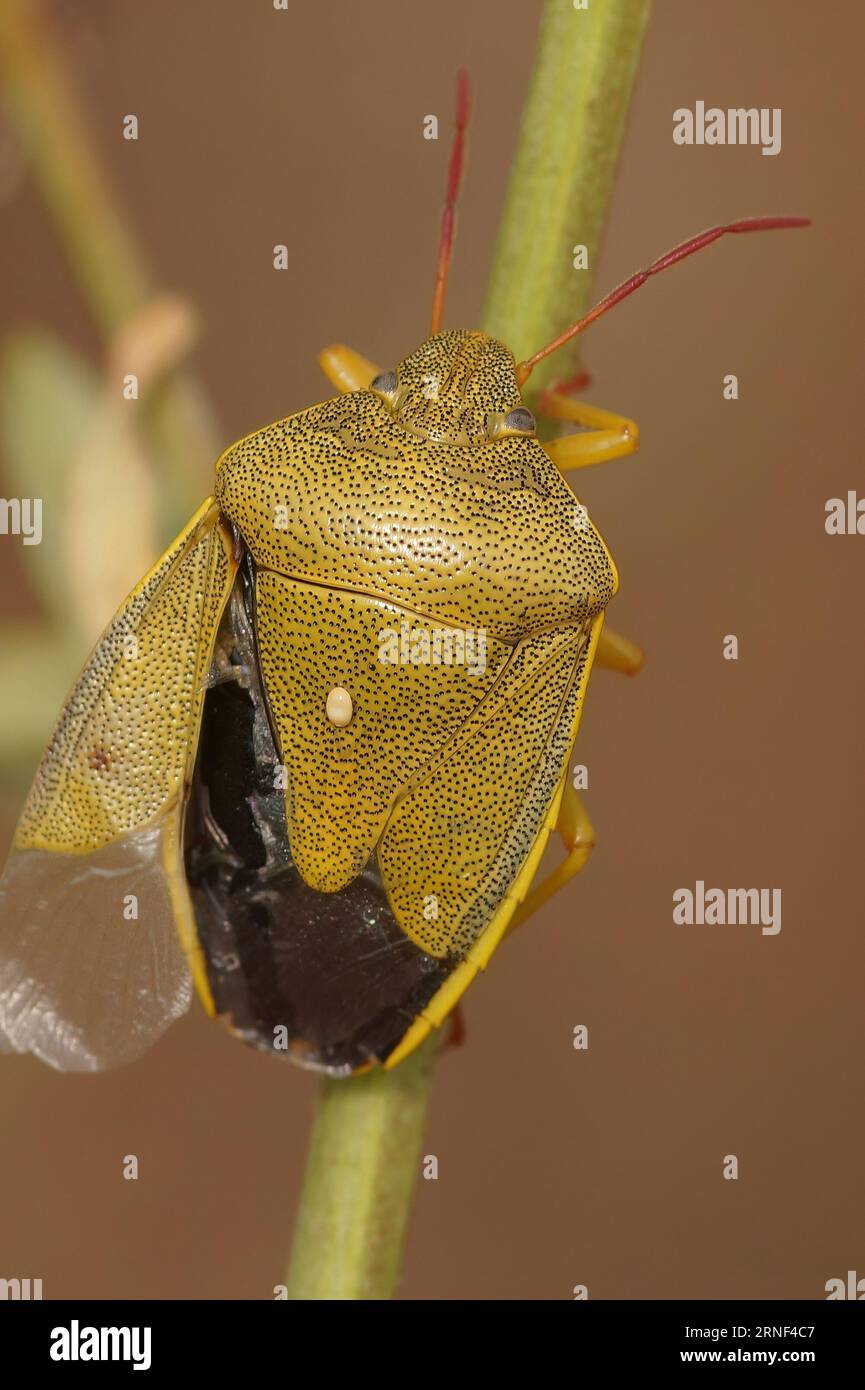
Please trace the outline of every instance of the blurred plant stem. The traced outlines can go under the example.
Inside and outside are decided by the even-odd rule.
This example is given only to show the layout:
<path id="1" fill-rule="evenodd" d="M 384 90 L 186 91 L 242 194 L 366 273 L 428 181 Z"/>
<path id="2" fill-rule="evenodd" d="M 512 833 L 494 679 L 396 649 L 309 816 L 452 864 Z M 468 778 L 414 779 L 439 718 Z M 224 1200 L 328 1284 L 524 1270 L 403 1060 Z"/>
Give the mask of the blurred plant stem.
<path id="1" fill-rule="evenodd" d="M 98 148 L 115 138 L 122 158 L 121 111 L 109 131 L 95 140 L 62 48 L 61 24 L 44 0 L 0 0 L 0 99 L 87 308 L 103 335 L 106 350 L 100 372 L 48 330 L 30 328 L 8 335 L 0 359 L 0 435 L 7 488 L 42 499 L 52 542 L 24 550 L 24 559 L 46 615 L 41 628 L 33 624 L 29 639 L 0 644 L 0 685 L 7 693 L 0 733 L 0 766 L 13 802 L 18 799 L 59 704 L 95 631 L 83 631 L 70 574 L 70 532 L 80 555 L 92 550 L 91 565 L 111 577 L 124 556 L 135 557 L 128 528 L 134 526 L 139 548 L 150 546 L 149 560 L 170 539 L 209 490 L 220 442 L 211 412 L 191 375 L 173 367 L 142 387 L 140 401 L 123 403 L 120 378 L 139 369 L 140 352 L 155 316 L 166 317 L 139 244 L 113 192 Z M 91 434 L 100 414 L 114 401 L 120 430 L 116 449 L 103 427 L 102 436 L 113 457 L 103 463 L 115 493 L 121 492 L 135 437 L 140 438 L 139 481 L 149 467 L 154 477 L 153 506 L 142 510 L 139 497 L 107 527 L 99 515 L 81 514 L 79 473 L 82 457 L 94 464 Z M 140 569 L 127 577 L 126 588 L 140 576 Z"/>
<path id="2" fill-rule="evenodd" d="M 16 131 L 31 172 L 91 314 L 109 342 L 152 297 L 155 290 L 145 259 L 110 187 L 72 79 L 65 66 L 56 24 L 42 0 L 2 0 L 0 7 L 0 81 L 5 110 Z M 220 443 L 211 413 L 190 374 L 175 372 L 150 393 L 145 406 L 146 424 L 163 467 L 165 527 L 178 525 L 208 487 Z M 110 134 L 122 145 L 121 112 Z"/>
<path id="3" fill-rule="evenodd" d="M 483 327 L 524 357 L 542 346 L 585 310 L 649 8 L 649 0 L 592 0 L 588 9 L 576 9 L 572 0 L 548 0 L 542 15 L 538 47 L 506 200 L 483 317 Z M 288 1287 L 291 1299 L 388 1299 L 396 1287 L 411 1199 L 419 1173 L 419 1161 L 437 1039 L 433 1038 L 392 1072 L 323 1083 L 300 1205 Z M 586 244 L 590 271 L 574 270 L 572 246 Z M 550 367 L 556 378 L 568 374 L 563 353 Z M 530 382 L 536 392 L 549 378 L 540 367 Z"/>

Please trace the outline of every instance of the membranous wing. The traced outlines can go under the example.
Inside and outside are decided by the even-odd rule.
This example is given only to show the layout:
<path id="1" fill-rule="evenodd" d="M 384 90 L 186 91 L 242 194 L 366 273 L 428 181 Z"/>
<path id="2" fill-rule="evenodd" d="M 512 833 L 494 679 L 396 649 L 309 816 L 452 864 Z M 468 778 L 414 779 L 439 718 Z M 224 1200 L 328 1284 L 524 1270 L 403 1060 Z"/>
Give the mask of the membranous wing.
<path id="1" fill-rule="evenodd" d="M 209 500 L 129 597 L 99 640 L 65 704 L 22 813 L 11 854 L 0 883 L 0 1050 L 30 1052 L 60 1069 L 93 1070 L 126 1062 L 140 1055 L 190 1003 L 191 978 L 176 926 L 185 891 L 178 877 L 179 817 L 184 786 L 196 743 L 202 703 L 215 636 L 233 579 L 232 541 L 215 504 Z"/>

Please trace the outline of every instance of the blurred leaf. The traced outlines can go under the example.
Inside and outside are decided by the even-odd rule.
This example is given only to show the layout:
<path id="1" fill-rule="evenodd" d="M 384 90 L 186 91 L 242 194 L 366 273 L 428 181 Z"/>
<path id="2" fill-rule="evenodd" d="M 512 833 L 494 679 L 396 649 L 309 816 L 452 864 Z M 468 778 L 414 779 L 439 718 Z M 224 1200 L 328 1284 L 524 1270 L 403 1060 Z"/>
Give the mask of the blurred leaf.
<path id="1" fill-rule="evenodd" d="M 47 741 L 62 703 L 84 659 L 78 640 L 71 640 L 67 629 L 8 623 L 0 625 L 0 688 L 3 692 L 0 725 L 0 774 L 6 782 L 17 781 L 23 795 L 32 776 L 35 762 Z"/>
<path id="2" fill-rule="evenodd" d="M 68 511 L 61 528 L 70 603 L 76 622 L 89 642 L 94 642 L 127 593 L 151 567 L 161 549 L 158 522 L 162 486 L 141 411 L 154 386 L 193 345 L 198 323 L 190 303 L 175 295 L 162 295 L 149 300 L 110 341 L 105 383 L 82 438 L 70 454 Z"/>
<path id="3" fill-rule="evenodd" d="M 125 374 L 134 373 L 138 378 L 142 394 L 152 388 L 166 374 L 172 371 L 191 351 L 200 336 L 200 319 L 191 301 L 175 293 L 163 293 L 154 296 L 113 335 L 109 345 L 109 375 L 119 381 Z"/>
<path id="4" fill-rule="evenodd" d="M 150 567 L 163 547 L 158 531 L 161 485 L 143 424 L 148 392 L 193 344 L 198 324 L 191 306 L 178 296 L 157 296 L 129 320 L 109 345 L 109 366 L 104 378 L 81 358 L 47 332 L 33 329 L 10 340 L 0 362 L 0 444 L 6 457 L 8 481 L 13 495 L 41 497 L 43 512 L 43 543 L 22 549 L 45 607 L 91 644 L 129 591 Z M 123 384 L 135 376 L 141 398 L 128 398 Z"/>
<path id="5" fill-rule="evenodd" d="M 45 330 L 30 329 L 8 338 L 0 357 L 0 441 L 8 490 L 14 495 L 43 499 L 43 544 L 21 547 L 36 588 L 50 614 L 69 622 L 69 609 L 63 546 L 49 543 L 51 535 L 57 535 L 58 521 L 66 516 L 70 493 L 70 463 L 83 440 L 101 400 L 100 375 L 78 354 Z"/>
<path id="6" fill-rule="evenodd" d="M 136 406 L 104 391 L 80 442 L 70 453 L 67 510 L 57 535 L 49 534 L 48 543 L 58 545 L 65 560 L 65 583 L 70 615 L 89 646 L 95 641 L 128 592 L 150 568 L 159 552 L 156 518 L 158 490 L 153 470 L 136 423 Z"/>

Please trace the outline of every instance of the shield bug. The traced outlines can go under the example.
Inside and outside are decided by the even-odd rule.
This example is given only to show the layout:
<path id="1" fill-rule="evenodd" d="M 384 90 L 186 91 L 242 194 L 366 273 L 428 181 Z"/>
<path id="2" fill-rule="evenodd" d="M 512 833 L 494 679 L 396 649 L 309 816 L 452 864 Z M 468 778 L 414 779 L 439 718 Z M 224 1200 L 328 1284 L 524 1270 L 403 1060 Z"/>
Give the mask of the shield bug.
<path id="1" fill-rule="evenodd" d="M 593 832 L 566 774 L 592 663 L 634 670 L 639 650 L 601 627 L 618 575 L 604 541 L 564 479 L 564 472 L 635 450 L 636 425 L 552 389 L 540 408 L 581 430 L 543 445 L 520 391 L 534 365 L 657 272 L 726 233 L 801 225 L 803 218 L 760 218 L 713 229 L 685 243 L 620 286 L 551 344 L 518 365 L 508 347 L 481 332 L 441 329 L 468 110 L 468 84 L 461 78 L 429 337 L 392 370 L 381 370 L 345 347 L 330 347 L 319 359 L 339 395 L 246 436 L 220 455 L 213 494 L 122 605 L 92 653 L 65 704 L 25 805 L 2 881 L 0 932 L 0 1045 L 69 1070 L 101 1069 L 138 1057 L 189 1005 L 194 985 L 205 1007 L 251 1044 L 339 1076 L 398 1062 L 447 1016 L 505 935 L 586 862 Z M 561 866 L 530 892 L 548 836 L 558 826 L 569 852 Z"/>

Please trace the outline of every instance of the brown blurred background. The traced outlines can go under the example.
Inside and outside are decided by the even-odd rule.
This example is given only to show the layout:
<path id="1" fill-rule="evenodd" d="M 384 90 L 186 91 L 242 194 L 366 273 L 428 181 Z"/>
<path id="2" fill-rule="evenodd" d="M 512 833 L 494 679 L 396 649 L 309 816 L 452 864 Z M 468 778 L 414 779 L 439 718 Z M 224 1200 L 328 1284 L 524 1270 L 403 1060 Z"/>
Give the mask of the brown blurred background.
<path id="1" fill-rule="evenodd" d="M 566 1299 L 583 1282 L 592 1298 L 822 1298 L 826 1279 L 865 1269 L 862 1211 L 865 1135 L 856 1080 L 863 1042 L 861 612 L 865 538 L 825 535 L 824 502 L 865 484 L 861 459 L 862 120 L 858 66 L 865 30 L 858 7 L 787 0 L 711 5 L 665 0 L 654 7 L 595 289 L 597 295 L 681 238 L 715 222 L 766 211 L 811 214 L 811 231 L 731 239 L 655 282 L 593 331 L 584 354 L 595 379 L 589 398 L 641 422 L 642 454 L 581 476 L 578 487 L 618 561 L 622 584 L 610 620 L 650 652 L 638 681 L 596 673 L 578 746 L 599 843 L 590 867 L 533 925 L 507 945 L 467 1000 L 468 1044 L 439 1062 L 425 1152 L 439 1156 L 439 1181 L 419 1183 L 400 1294 L 408 1299 Z M 536 33 L 539 3 L 375 0 L 273 11 L 270 3 L 65 2 L 57 11 L 109 172 L 162 286 L 188 293 L 204 319 L 195 362 L 228 440 L 327 395 L 314 354 L 339 339 L 389 367 L 425 333 L 448 144 L 420 139 L 422 116 L 435 111 L 449 128 L 455 68 L 465 63 L 474 80 L 475 114 L 447 322 L 472 326 L 478 318 Z M 195 1007 L 140 1064 L 111 1076 L 63 1078 L 31 1059 L 0 1060 L 0 1275 L 43 1277 L 45 1297 L 268 1298 L 283 1274 L 318 1081 L 238 1046 Z M 3 332 L 36 322 L 98 360 L 101 345 L 26 174 L 2 204 Z M 752 927 L 674 927 L 671 894 L 699 878 L 709 885 L 783 888 L 783 931 L 773 938 Z M 671 112 L 695 103 L 783 108 L 783 149 L 675 147 Z M 38 612 L 15 538 L 2 538 L 2 618 Z M 127 111 L 141 116 L 142 139 L 124 143 L 119 124 Z M 8 786 L 4 803 L 7 837 L 24 787 Z M 288 243 L 291 269 L 275 276 L 270 248 Z M 122 1155 L 140 1156 L 141 1180 L 122 1181 Z M 720 657 L 725 633 L 740 637 L 739 662 Z M 740 400 L 722 399 L 722 377 L 738 374 Z M 722 1180 L 724 1155 L 739 1156 L 739 1181 Z M 578 1023 L 590 1028 L 587 1053 L 570 1045 Z"/>

